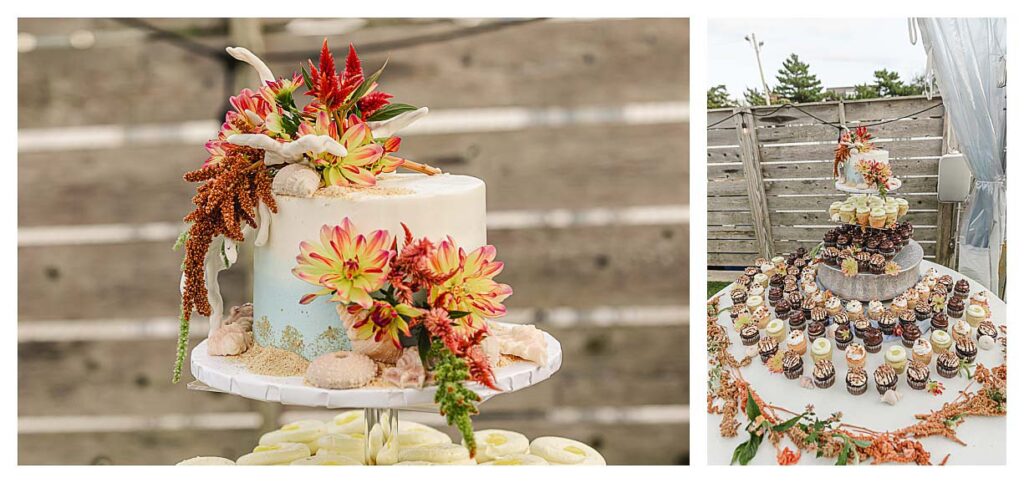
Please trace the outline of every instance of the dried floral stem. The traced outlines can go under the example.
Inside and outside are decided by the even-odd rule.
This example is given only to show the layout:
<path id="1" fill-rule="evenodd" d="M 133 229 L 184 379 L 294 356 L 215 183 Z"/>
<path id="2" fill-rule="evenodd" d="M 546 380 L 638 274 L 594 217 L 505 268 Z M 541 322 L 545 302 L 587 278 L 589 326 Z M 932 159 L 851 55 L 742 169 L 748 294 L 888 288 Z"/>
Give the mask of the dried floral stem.
<path id="1" fill-rule="evenodd" d="M 429 175 L 435 175 L 442 174 L 443 171 L 438 168 L 433 167 L 428 165 L 408 160 L 404 160 L 401 166 L 410 170 L 418 172 Z"/>

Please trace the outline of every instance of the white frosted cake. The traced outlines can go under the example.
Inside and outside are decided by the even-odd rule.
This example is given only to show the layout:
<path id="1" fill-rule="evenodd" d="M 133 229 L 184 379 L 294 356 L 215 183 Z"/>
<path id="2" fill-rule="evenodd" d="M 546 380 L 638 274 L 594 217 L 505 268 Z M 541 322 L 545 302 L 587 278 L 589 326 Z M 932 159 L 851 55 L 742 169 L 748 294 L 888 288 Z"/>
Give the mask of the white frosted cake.
<path id="1" fill-rule="evenodd" d="M 874 149 L 864 152 L 852 152 L 849 159 L 844 162 L 844 167 L 840 177 L 841 184 L 850 188 L 863 189 L 876 189 L 877 187 L 875 183 L 868 184 L 857 167 L 863 164 L 872 162 L 880 164 L 885 166 L 889 166 L 889 154 L 887 150 Z"/>
<path id="2" fill-rule="evenodd" d="M 304 305 L 298 303 L 301 297 L 310 292 L 309 284 L 293 276 L 299 244 L 305 240 L 316 240 L 323 225 L 339 225 L 345 216 L 363 231 L 386 230 L 401 243 L 403 232 L 402 223 L 419 236 L 441 241 L 450 235 L 463 249 L 470 250 L 486 245 L 486 198 L 484 182 L 474 177 L 449 174 L 434 175 L 390 173 L 379 176 L 374 187 L 331 187 L 319 189 L 312 197 L 304 198 L 274 193 L 279 210 L 270 217 L 266 242 L 255 249 L 254 276 L 254 333 L 257 343 L 295 352 L 310 360 L 324 353 L 350 348 L 336 309 L 337 304 L 324 296 Z"/>

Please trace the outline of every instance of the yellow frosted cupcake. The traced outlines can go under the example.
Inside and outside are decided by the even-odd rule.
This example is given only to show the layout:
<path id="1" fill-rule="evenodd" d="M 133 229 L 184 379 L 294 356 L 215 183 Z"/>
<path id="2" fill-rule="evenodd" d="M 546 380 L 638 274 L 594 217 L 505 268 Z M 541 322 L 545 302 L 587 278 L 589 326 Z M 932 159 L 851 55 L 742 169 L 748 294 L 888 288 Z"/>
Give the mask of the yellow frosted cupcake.
<path id="1" fill-rule="evenodd" d="M 858 206 L 856 209 L 856 216 L 857 224 L 864 226 L 868 226 L 871 212 L 870 208 L 866 206 Z M 884 216 L 884 209 L 883 214 Z"/>
<path id="2" fill-rule="evenodd" d="M 893 368 L 898 373 L 902 373 L 906 367 L 907 361 L 907 354 L 905 348 L 899 345 L 892 345 L 886 350 L 884 355 L 885 363 Z"/>
<path id="3" fill-rule="evenodd" d="M 884 208 L 878 207 L 872 209 L 869 213 L 869 223 L 872 228 L 880 229 L 884 227 L 886 223 L 886 212 Z"/>
<path id="4" fill-rule="evenodd" d="M 829 211 L 830 217 L 833 216 L 838 215 L 843 204 L 843 202 L 839 201 L 837 201 L 830 204 Z"/>
<path id="5" fill-rule="evenodd" d="M 886 214 L 885 222 L 885 226 L 889 226 L 895 223 L 898 217 L 898 205 L 886 205 L 885 210 L 885 216 Z"/>
<path id="6" fill-rule="evenodd" d="M 898 212 L 897 216 L 902 217 L 906 215 L 909 209 L 909 203 L 906 199 L 902 198 L 896 198 L 898 208 Z"/>
<path id="7" fill-rule="evenodd" d="M 934 353 L 939 354 L 948 351 L 952 344 L 952 337 L 945 331 L 939 330 L 932 331 L 930 339 Z"/>
<path id="8" fill-rule="evenodd" d="M 773 319 L 768 322 L 765 328 L 767 336 L 777 340 L 777 342 L 781 344 L 785 339 L 785 322 L 779 319 Z"/>
<path id="9" fill-rule="evenodd" d="M 965 318 L 968 324 L 973 328 L 977 328 L 980 323 L 986 318 L 986 313 L 983 306 L 973 304 L 968 306 L 965 314 Z"/>
<path id="10" fill-rule="evenodd" d="M 839 214 L 841 221 L 849 224 L 854 222 L 855 216 L 855 206 L 851 203 L 843 203 L 840 207 Z"/>
<path id="11" fill-rule="evenodd" d="M 831 341 L 824 337 L 819 337 L 812 342 L 811 347 L 811 356 L 813 361 L 816 362 L 820 360 L 832 360 L 833 348 Z"/>

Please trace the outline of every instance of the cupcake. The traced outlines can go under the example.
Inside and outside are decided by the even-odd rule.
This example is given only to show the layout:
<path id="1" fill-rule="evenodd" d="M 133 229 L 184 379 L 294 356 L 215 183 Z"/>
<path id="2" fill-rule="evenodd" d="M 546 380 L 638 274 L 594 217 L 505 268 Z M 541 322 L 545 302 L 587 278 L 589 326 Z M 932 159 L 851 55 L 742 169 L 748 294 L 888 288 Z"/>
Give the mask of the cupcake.
<path id="1" fill-rule="evenodd" d="M 763 297 L 759 295 L 750 295 L 750 292 L 748 292 L 748 296 L 747 298 L 746 305 L 752 310 L 765 307 L 765 303 Z"/>
<path id="2" fill-rule="evenodd" d="M 872 320 L 879 320 L 879 319 L 885 311 L 885 307 L 879 300 L 873 300 L 868 303 L 867 313 L 868 317 Z"/>
<path id="3" fill-rule="evenodd" d="M 820 323 L 823 327 L 828 325 L 827 318 L 828 320 L 828 315 L 827 311 L 823 308 L 819 307 L 813 307 L 810 312 L 809 317 L 812 323 Z"/>
<path id="4" fill-rule="evenodd" d="M 932 310 L 926 299 L 919 300 L 915 307 L 914 311 L 917 321 L 919 322 L 927 320 L 931 317 Z"/>
<path id="5" fill-rule="evenodd" d="M 982 306 L 985 310 L 987 318 L 991 316 L 991 312 L 990 308 L 988 295 L 986 291 L 980 291 L 970 296 L 969 303 L 973 305 L 978 305 Z"/>
<path id="6" fill-rule="evenodd" d="M 822 258 L 825 263 L 830 266 L 838 266 L 839 264 L 838 258 L 840 253 L 838 249 L 834 246 L 826 247 L 822 252 Z"/>
<path id="7" fill-rule="evenodd" d="M 853 368 L 848 371 L 846 378 L 846 381 L 848 392 L 853 395 L 860 395 L 866 393 L 867 383 L 867 378 L 866 371 L 862 368 Z"/>
<path id="8" fill-rule="evenodd" d="M 906 351 L 902 346 L 896 345 L 891 345 L 885 352 L 884 357 L 885 363 L 893 367 L 894 370 L 898 373 L 902 373 L 907 363 L 907 355 Z"/>
<path id="9" fill-rule="evenodd" d="M 885 272 L 885 268 L 887 261 L 882 255 L 875 253 L 877 254 L 872 255 L 869 261 L 869 269 L 870 273 L 875 274 L 882 274 Z"/>
<path id="10" fill-rule="evenodd" d="M 732 305 L 729 309 L 730 315 L 731 320 L 735 321 L 742 316 L 750 317 L 750 312 L 745 304 Z"/>
<path id="11" fill-rule="evenodd" d="M 825 232 L 823 236 L 823 246 L 827 248 L 836 247 L 836 238 L 838 234 L 836 230 L 832 229 Z"/>
<path id="12" fill-rule="evenodd" d="M 932 331 L 930 339 L 934 352 L 940 354 L 949 350 L 952 344 L 952 338 L 946 331 L 940 330 Z"/>
<path id="13" fill-rule="evenodd" d="M 791 288 L 787 282 L 787 287 L 785 290 L 785 300 L 789 303 L 792 310 L 801 310 L 803 298 L 798 289 L 795 280 L 791 284 Z"/>
<path id="14" fill-rule="evenodd" d="M 932 345 L 928 339 L 920 338 L 916 340 L 912 349 L 912 356 L 913 360 L 926 365 L 930 364 L 932 358 L 933 350 Z"/>
<path id="15" fill-rule="evenodd" d="M 752 283 L 757 285 L 763 288 L 769 287 L 769 280 L 770 280 L 768 276 L 759 272 L 752 276 Z"/>
<path id="16" fill-rule="evenodd" d="M 835 341 L 835 347 L 840 350 L 845 350 L 848 345 L 853 339 L 853 333 L 849 326 L 840 326 L 836 328 L 834 337 Z"/>
<path id="17" fill-rule="evenodd" d="M 973 328 L 977 328 L 980 323 L 988 317 L 983 306 L 971 304 L 967 307 L 966 314 L 966 322 Z"/>
<path id="18" fill-rule="evenodd" d="M 777 343 L 783 342 L 786 334 L 786 323 L 780 319 L 771 319 L 765 328 L 766 336 L 775 339 Z"/>
<path id="19" fill-rule="evenodd" d="M 956 354 L 959 359 L 968 363 L 973 363 L 977 354 L 977 347 L 973 340 L 969 338 L 958 338 L 955 343 L 955 350 Z"/>
<path id="20" fill-rule="evenodd" d="M 875 370 L 874 375 L 875 382 L 878 393 L 884 395 L 886 391 L 895 389 L 898 379 L 898 375 L 892 367 L 886 364 L 881 365 Z"/>
<path id="21" fill-rule="evenodd" d="M 880 241 L 878 238 L 873 236 L 865 241 L 865 245 L 864 249 L 868 252 L 872 254 L 877 254 L 879 249 Z"/>
<path id="22" fill-rule="evenodd" d="M 855 206 L 851 203 L 844 203 L 839 207 L 839 212 L 840 220 L 844 223 L 854 223 L 856 215 L 856 211 Z"/>
<path id="23" fill-rule="evenodd" d="M 791 311 L 791 307 L 789 302 L 783 298 L 780 298 L 776 303 L 774 307 L 775 314 L 777 318 L 786 319 L 789 315 Z"/>
<path id="24" fill-rule="evenodd" d="M 815 362 L 813 370 L 813 379 L 815 386 L 822 389 L 826 389 L 832 386 L 835 380 L 835 368 L 831 361 L 822 359 Z"/>
<path id="25" fill-rule="evenodd" d="M 824 314 L 824 309 L 817 306 L 817 305 L 812 297 L 806 297 L 801 306 L 801 310 L 803 311 L 805 318 L 811 318 L 814 310 L 816 309 L 821 310 Z M 825 313 L 825 314 L 827 318 L 827 313 Z"/>
<path id="26" fill-rule="evenodd" d="M 965 338 L 971 338 L 973 330 L 971 326 L 967 322 L 963 320 L 958 320 L 953 326 L 953 335 L 952 333 L 954 339 Z"/>
<path id="27" fill-rule="evenodd" d="M 957 296 L 953 296 L 947 303 L 946 307 L 946 311 L 949 317 L 955 318 L 959 318 L 963 317 L 965 308 L 965 304 L 962 298 Z"/>
<path id="28" fill-rule="evenodd" d="M 767 363 L 775 354 L 778 350 L 780 344 L 774 338 L 768 337 L 762 337 L 758 343 L 758 349 L 762 362 Z"/>
<path id="29" fill-rule="evenodd" d="M 807 335 L 810 341 L 812 342 L 819 338 L 824 338 L 826 330 L 824 324 L 820 322 L 813 322 L 808 325 L 807 331 Z"/>
<path id="30" fill-rule="evenodd" d="M 732 301 L 733 305 L 745 304 L 748 295 L 746 289 L 742 287 L 737 287 L 732 290 L 730 294 Z"/>
<path id="31" fill-rule="evenodd" d="M 789 379 L 798 379 L 803 373 L 804 366 L 801 355 L 791 350 L 787 350 L 784 355 L 783 362 L 782 360 L 784 374 Z"/>
<path id="32" fill-rule="evenodd" d="M 794 311 L 790 313 L 789 320 L 789 325 L 791 330 L 803 330 L 805 326 L 805 320 L 802 311 Z"/>
<path id="33" fill-rule="evenodd" d="M 979 339 L 984 336 L 988 336 L 995 340 L 996 340 L 998 335 L 998 331 L 993 322 L 989 320 L 985 320 L 980 323 L 977 328 L 977 335 Z"/>
<path id="34" fill-rule="evenodd" d="M 910 325 L 903 328 L 902 333 L 902 341 L 904 346 L 908 348 L 912 348 L 916 342 L 921 336 L 921 332 L 918 326 L 914 325 Z"/>
<path id="35" fill-rule="evenodd" d="M 846 311 L 848 316 L 853 320 L 855 320 L 862 317 L 863 313 L 863 308 L 862 303 L 856 300 L 850 300 L 846 305 Z"/>
<path id="36" fill-rule="evenodd" d="M 876 328 L 870 327 L 864 331 L 864 338 L 865 349 L 870 353 L 877 353 L 881 350 L 881 346 L 883 337 L 881 331 Z"/>
<path id="37" fill-rule="evenodd" d="M 751 318 L 754 323 L 759 329 L 763 329 L 767 324 L 770 319 L 770 311 L 767 307 L 763 306 L 758 306 L 751 314 Z"/>
<path id="38" fill-rule="evenodd" d="M 909 363 L 906 374 L 908 384 L 912 389 L 921 390 L 926 387 L 930 375 L 930 371 L 927 365 L 914 361 Z"/>
<path id="39" fill-rule="evenodd" d="M 885 239 L 880 242 L 879 247 L 878 253 L 882 255 L 887 261 L 891 261 L 895 257 L 896 251 L 895 245 L 893 243 L 890 239 Z"/>
<path id="40" fill-rule="evenodd" d="M 970 286 L 969 282 L 965 279 L 959 279 L 954 286 L 954 293 L 961 298 L 967 298 L 969 294 L 970 290 Z"/>
<path id="41" fill-rule="evenodd" d="M 865 348 L 862 344 L 856 343 L 850 343 L 845 352 L 847 364 L 850 368 L 863 368 L 867 359 L 867 353 Z"/>
<path id="42" fill-rule="evenodd" d="M 858 267 L 858 272 L 869 273 L 871 269 L 870 263 L 872 255 L 866 252 L 859 252 L 854 255 L 854 259 L 857 261 Z"/>
<path id="43" fill-rule="evenodd" d="M 758 343 L 760 336 L 760 332 L 756 325 L 745 325 L 740 331 L 740 337 L 743 345 L 748 346 L 752 346 Z"/>
<path id="44" fill-rule="evenodd" d="M 835 318 L 838 313 L 843 313 L 843 306 L 841 301 L 838 297 L 832 296 L 827 299 L 825 303 L 824 307 L 829 315 Z"/>
<path id="45" fill-rule="evenodd" d="M 884 210 L 885 216 L 885 225 L 888 226 L 894 224 L 897 220 L 899 208 L 897 204 L 892 204 L 886 206 Z"/>
<path id="46" fill-rule="evenodd" d="M 865 331 L 872 327 L 870 320 L 864 318 L 860 318 L 853 321 L 854 332 L 856 336 L 862 339 L 865 337 Z"/>
<path id="47" fill-rule="evenodd" d="M 956 355 L 949 351 L 945 351 L 938 354 L 936 365 L 937 372 L 943 377 L 948 378 L 953 378 L 957 376 L 960 366 L 960 360 Z"/>
<path id="48" fill-rule="evenodd" d="M 878 329 L 885 335 L 891 335 L 894 333 L 897 322 L 897 318 L 893 314 L 889 312 L 885 312 L 877 319 Z"/>
<path id="49" fill-rule="evenodd" d="M 954 284 L 953 277 L 947 274 L 942 276 L 937 279 L 938 283 L 942 285 L 946 288 L 946 291 L 952 293 L 955 288 Z"/>
<path id="50" fill-rule="evenodd" d="M 826 338 L 822 337 L 813 340 L 811 344 L 811 356 L 813 361 L 827 360 L 831 361 L 833 352 L 832 343 Z"/>
<path id="51" fill-rule="evenodd" d="M 949 325 L 948 317 L 945 312 L 937 312 L 932 315 L 931 324 L 931 328 L 934 332 L 934 330 L 947 330 Z"/>
<path id="52" fill-rule="evenodd" d="M 805 354 L 807 349 L 807 342 L 806 337 L 803 331 L 798 329 L 789 331 L 786 341 L 786 346 L 788 350 L 794 351 L 801 355 Z"/>
<path id="53" fill-rule="evenodd" d="M 848 316 L 845 312 L 841 312 L 831 317 L 830 318 L 831 323 L 836 325 L 837 327 L 842 326 L 850 327 L 850 320 Z"/>
<path id="54" fill-rule="evenodd" d="M 781 286 L 770 286 L 768 293 L 768 302 L 773 305 L 777 304 L 783 297 L 783 292 Z"/>
<path id="55" fill-rule="evenodd" d="M 856 221 L 858 225 L 865 226 L 869 226 L 870 220 L 871 210 L 866 206 L 860 206 L 856 208 Z M 884 216 L 884 209 L 883 211 L 883 218 Z"/>
<path id="56" fill-rule="evenodd" d="M 896 198 L 897 206 L 897 219 L 906 215 L 909 209 L 909 202 L 904 198 Z"/>
<path id="57" fill-rule="evenodd" d="M 904 312 L 908 309 L 908 300 L 905 295 L 901 294 L 893 299 L 890 305 L 890 310 L 894 315 L 898 316 Z"/>
<path id="58" fill-rule="evenodd" d="M 914 310 L 908 310 L 900 314 L 898 318 L 899 320 L 899 324 L 901 327 L 911 325 L 917 325 L 916 309 Z"/>

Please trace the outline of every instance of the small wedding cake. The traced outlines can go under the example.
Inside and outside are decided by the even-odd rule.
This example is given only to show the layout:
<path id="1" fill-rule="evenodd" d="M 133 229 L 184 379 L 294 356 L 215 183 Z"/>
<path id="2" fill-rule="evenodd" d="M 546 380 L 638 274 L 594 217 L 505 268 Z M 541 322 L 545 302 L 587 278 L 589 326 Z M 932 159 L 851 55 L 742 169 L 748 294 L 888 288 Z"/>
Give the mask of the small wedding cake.
<path id="1" fill-rule="evenodd" d="M 879 192 L 892 191 L 900 186 L 899 180 L 892 176 L 892 170 L 889 161 L 889 151 L 876 148 L 871 135 L 865 127 L 860 127 L 853 131 L 844 131 L 835 150 L 834 175 L 838 177 L 837 188 L 846 188 L 852 190 Z"/>

